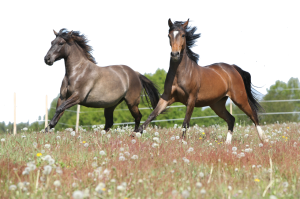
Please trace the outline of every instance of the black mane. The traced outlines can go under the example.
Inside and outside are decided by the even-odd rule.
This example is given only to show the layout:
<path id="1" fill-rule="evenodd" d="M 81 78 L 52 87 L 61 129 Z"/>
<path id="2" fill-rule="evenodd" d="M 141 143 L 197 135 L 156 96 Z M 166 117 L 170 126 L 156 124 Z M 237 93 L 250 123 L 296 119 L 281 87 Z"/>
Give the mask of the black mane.
<path id="1" fill-rule="evenodd" d="M 184 31 L 185 32 L 186 44 L 187 48 L 187 52 L 186 52 L 189 58 L 197 63 L 198 63 L 199 57 L 199 55 L 193 52 L 191 49 L 194 45 L 196 43 L 196 39 L 198 39 L 199 38 L 201 34 L 195 34 L 195 32 L 197 29 L 197 27 L 193 27 L 187 26 L 186 29 L 183 29 L 182 26 L 185 22 L 180 21 L 176 21 L 172 24 L 174 25 L 169 29 L 169 32 L 173 31 L 175 29 L 180 29 Z"/>
<path id="2" fill-rule="evenodd" d="M 78 31 L 73 31 L 71 35 L 67 34 L 70 32 L 66 30 L 68 29 L 62 28 L 57 35 L 58 36 L 62 38 L 68 42 L 69 42 L 71 38 L 83 49 L 85 56 L 86 54 L 87 59 L 94 63 L 95 64 L 97 64 L 94 57 L 92 55 L 92 51 L 93 51 L 92 47 L 87 44 L 88 42 L 88 40 L 84 34 L 80 34 L 80 32 Z"/>

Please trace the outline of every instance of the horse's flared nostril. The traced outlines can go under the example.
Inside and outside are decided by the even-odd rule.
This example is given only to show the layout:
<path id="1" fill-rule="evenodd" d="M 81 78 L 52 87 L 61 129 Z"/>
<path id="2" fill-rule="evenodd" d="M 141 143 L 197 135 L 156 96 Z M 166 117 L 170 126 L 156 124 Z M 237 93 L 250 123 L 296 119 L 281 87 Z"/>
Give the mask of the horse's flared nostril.
<path id="1" fill-rule="evenodd" d="M 171 52 L 171 56 L 173 57 L 177 57 L 179 54 L 179 52 Z"/>

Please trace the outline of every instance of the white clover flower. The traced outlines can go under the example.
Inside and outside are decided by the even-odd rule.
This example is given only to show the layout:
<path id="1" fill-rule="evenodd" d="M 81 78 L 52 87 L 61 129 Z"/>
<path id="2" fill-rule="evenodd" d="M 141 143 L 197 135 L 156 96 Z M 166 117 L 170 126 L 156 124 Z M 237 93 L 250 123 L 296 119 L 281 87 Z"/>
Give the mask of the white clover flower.
<path id="1" fill-rule="evenodd" d="M 122 147 L 121 146 L 120 151 L 124 151 L 124 148 Z"/>
<path id="2" fill-rule="evenodd" d="M 79 190 L 75 190 L 77 191 L 74 191 L 72 195 L 74 199 L 83 199 L 84 197 L 84 193 L 81 191 Z"/>
<path id="3" fill-rule="evenodd" d="M 237 147 L 232 147 L 232 151 L 237 151 Z"/>
<path id="4" fill-rule="evenodd" d="M 135 144 L 136 142 L 135 138 L 134 140 L 133 138 L 131 141 L 132 144 Z"/>
<path id="5" fill-rule="evenodd" d="M 177 128 L 178 125 L 176 124 L 174 124 L 174 128 Z"/>
<path id="6" fill-rule="evenodd" d="M 159 138 L 158 137 L 154 137 L 153 140 L 157 142 L 159 142 Z"/>
<path id="7" fill-rule="evenodd" d="M 219 134 L 218 139 L 222 139 L 222 135 L 220 135 Z"/>
<path id="8" fill-rule="evenodd" d="M 176 164 L 177 162 L 176 158 L 175 160 L 174 158 L 173 163 Z"/>
<path id="9" fill-rule="evenodd" d="M 120 153 L 119 156 L 124 156 L 123 153 Z"/>
<path id="10" fill-rule="evenodd" d="M 102 150 L 98 153 L 102 156 L 106 155 L 105 151 Z"/>
<path id="11" fill-rule="evenodd" d="M 197 188 L 201 188 L 202 187 L 202 183 L 201 182 L 197 182 L 196 185 Z"/>
<path id="12" fill-rule="evenodd" d="M 188 190 L 184 190 L 183 192 L 182 190 L 182 197 L 185 199 L 187 199 L 190 195 L 189 191 Z"/>
<path id="13" fill-rule="evenodd" d="M 51 159 L 48 160 L 49 165 L 53 165 L 55 162 L 55 160 L 51 158 Z"/>
<path id="14" fill-rule="evenodd" d="M 22 175 L 28 175 L 29 173 L 28 167 L 26 167 L 24 171 L 23 170 Z"/>
<path id="15" fill-rule="evenodd" d="M 125 161 L 127 159 L 123 156 L 120 156 L 119 159 L 119 161 Z"/>
<path id="16" fill-rule="evenodd" d="M 238 153 L 238 158 L 245 157 L 245 155 L 242 151 L 239 155 Z"/>
<path id="17" fill-rule="evenodd" d="M 2 137 L 1 142 L 5 142 L 5 138 L 3 138 Z"/>
<path id="18" fill-rule="evenodd" d="M 189 163 L 190 162 L 185 156 L 183 159 L 185 163 Z"/>
<path id="19" fill-rule="evenodd" d="M 130 153 L 129 152 L 125 152 L 123 153 L 127 156 L 130 156 Z"/>
<path id="20" fill-rule="evenodd" d="M 61 139 L 61 137 L 59 136 L 55 137 L 58 139 Z"/>
<path id="21" fill-rule="evenodd" d="M 74 188 L 78 186 L 77 183 L 73 182 L 75 183 L 72 183 L 72 187 Z"/>
<path id="22" fill-rule="evenodd" d="M 117 181 L 115 179 L 111 179 L 110 182 L 115 183 Z"/>
<path id="23" fill-rule="evenodd" d="M 98 166 L 97 162 L 94 162 L 90 165 L 94 168 L 96 168 Z"/>
<path id="24" fill-rule="evenodd" d="M 247 134 L 245 134 L 244 137 L 246 138 L 250 135 Z"/>
<path id="25" fill-rule="evenodd" d="M 199 175 L 200 178 L 203 178 L 204 177 L 204 173 L 202 172 L 200 172 Z"/>
<path id="26" fill-rule="evenodd" d="M 127 188 L 121 185 L 119 185 L 118 187 L 117 185 L 117 190 L 122 191 L 123 191 Z"/>
<path id="27" fill-rule="evenodd" d="M 156 143 L 153 143 L 152 146 L 153 148 L 157 148 L 155 147 L 160 146 Z"/>
<path id="28" fill-rule="evenodd" d="M 49 144 L 45 144 L 45 148 L 48 149 L 52 146 Z"/>
<path id="29" fill-rule="evenodd" d="M 206 194 L 206 192 L 204 188 L 202 188 L 200 192 L 202 194 Z"/>
<path id="30" fill-rule="evenodd" d="M 100 182 L 95 189 L 96 192 L 100 192 L 101 193 L 103 188 L 105 188 L 105 184 L 102 182 Z"/>
<path id="31" fill-rule="evenodd" d="M 178 136 L 176 136 L 176 139 L 180 139 L 180 137 Z"/>
<path id="32" fill-rule="evenodd" d="M 143 134 L 147 133 L 146 132 L 146 130 L 143 130 Z"/>
<path id="33" fill-rule="evenodd" d="M 53 184 L 56 188 L 57 187 L 61 186 L 61 182 L 59 180 L 56 180 L 56 182 L 55 180 Z"/>
<path id="34" fill-rule="evenodd" d="M 136 155 L 134 155 L 130 158 L 134 160 L 138 159 L 138 156 Z"/>
<path id="35" fill-rule="evenodd" d="M 102 129 L 104 129 L 104 125 L 102 125 L 98 126 Z"/>
<path id="36" fill-rule="evenodd" d="M 246 150 L 245 148 L 245 152 L 248 152 L 246 153 L 250 152 L 250 150 L 248 147 Z"/>
<path id="37" fill-rule="evenodd" d="M 235 171 L 238 172 L 238 168 L 235 168 Z"/>
<path id="38" fill-rule="evenodd" d="M 106 134 L 106 131 L 105 130 L 101 130 L 101 134 L 104 135 Z"/>
<path id="39" fill-rule="evenodd" d="M 189 153 L 194 151 L 195 150 L 191 147 L 190 147 L 187 152 Z"/>
<path id="40" fill-rule="evenodd" d="M 43 173 L 46 175 L 49 175 L 51 173 L 52 169 L 53 168 L 49 165 L 47 165 L 45 166 L 44 167 Z"/>
<path id="41" fill-rule="evenodd" d="M 111 134 L 107 134 L 107 136 L 106 134 L 107 138 L 111 138 Z"/>
<path id="42" fill-rule="evenodd" d="M 13 191 L 17 189 L 17 186 L 15 185 L 10 185 L 9 188 L 9 190 Z"/>
<path id="43" fill-rule="evenodd" d="M 237 155 L 237 152 L 235 151 L 233 152 L 232 153 L 232 154 Z"/>
<path id="44" fill-rule="evenodd" d="M 98 127 L 95 125 L 92 126 L 93 129 Z"/>
<path id="45" fill-rule="evenodd" d="M 137 132 L 136 135 L 137 138 L 140 138 L 141 137 L 141 133 Z"/>
<path id="46" fill-rule="evenodd" d="M 52 158 L 51 157 L 50 155 L 45 155 L 47 156 L 42 157 L 42 160 L 47 161 Z"/>
<path id="47" fill-rule="evenodd" d="M 212 146 L 212 143 L 209 143 L 209 146 Z"/>
<path id="48" fill-rule="evenodd" d="M 255 168 L 256 166 L 257 165 L 252 165 L 252 168 Z"/>
<path id="49" fill-rule="evenodd" d="M 85 142 L 84 147 L 88 147 L 89 145 L 90 144 L 86 143 Z"/>
<path id="50" fill-rule="evenodd" d="M 160 135 L 158 134 L 160 133 L 156 132 L 153 134 L 158 137 Z"/>
<path id="51" fill-rule="evenodd" d="M 70 136 L 75 136 L 76 132 L 74 131 L 73 130 L 70 134 L 72 135 Z"/>
<path id="52" fill-rule="evenodd" d="M 238 190 L 238 193 L 241 194 L 244 192 L 242 190 Z"/>
<path id="53" fill-rule="evenodd" d="M 173 135 L 170 139 L 173 141 L 176 139 Z"/>
<path id="54" fill-rule="evenodd" d="M 259 147 L 263 147 L 263 144 L 261 143 L 260 142 Z"/>
<path id="55" fill-rule="evenodd" d="M 230 186 L 228 186 L 228 190 L 231 191 L 232 189 L 232 187 Z"/>
<path id="56" fill-rule="evenodd" d="M 278 198 L 274 195 L 270 195 L 269 199 L 276 199 Z"/>
<path id="57" fill-rule="evenodd" d="M 287 182 L 283 182 L 282 185 L 283 187 L 287 188 L 289 185 L 289 183 Z"/>

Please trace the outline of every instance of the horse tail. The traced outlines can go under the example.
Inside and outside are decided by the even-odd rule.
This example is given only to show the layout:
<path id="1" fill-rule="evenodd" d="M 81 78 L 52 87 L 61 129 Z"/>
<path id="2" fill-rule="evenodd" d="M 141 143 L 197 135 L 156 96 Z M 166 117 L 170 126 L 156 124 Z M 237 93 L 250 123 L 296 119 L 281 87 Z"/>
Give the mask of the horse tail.
<path id="1" fill-rule="evenodd" d="M 139 73 L 138 74 L 139 78 L 141 82 L 144 92 L 145 97 L 149 107 L 151 108 L 152 105 L 153 110 L 157 105 L 160 97 L 160 94 L 157 87 L 153 82 L 143 75 Z M 150 105 L 151 102 L 151 106 Z"/>
<path id="2" fill-rule="evenodd" d="M 261 94 L 258 91 L 253 88 L 253 84 L 251 82 L 251 76 L 249 72 L 243 70 L 239 67 L 235 65 L 232 66 L 238 71 L 241 76 L 243 80 L 244 84 L 248 99 L 248 103 L 249 103 L 252 110 L 257 121 L 259 121 L 258 116 L 258 112 L 260 112 L 264 111 L 263 107 L 259 104 L 258 100 L 258 96 Z"/>

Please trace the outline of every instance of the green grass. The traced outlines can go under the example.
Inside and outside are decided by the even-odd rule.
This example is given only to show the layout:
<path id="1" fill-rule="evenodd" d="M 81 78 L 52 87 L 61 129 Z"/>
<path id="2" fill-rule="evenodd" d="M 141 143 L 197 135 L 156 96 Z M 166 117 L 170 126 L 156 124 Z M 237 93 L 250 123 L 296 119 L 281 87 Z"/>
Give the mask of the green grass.
<path id="1" fill-rule="evenodd" d="M 85 198 L 227 198 L 262 198 L 265 190 L 265 198 L 300 198 L 299 164 L 300 156 L 300 123 L 262 125 L 262 128 L 270 138 L 270 142 L 260 147 L 260 143 L 255 126 L 235 126 L 232 144 L 228 146 L 224 144 L 228 128 L 224 126 L 201 127 L 191 127 L 187 132 L 187 136 L 184 142 L 176 137 L 181 135 L 182 131 L 178 128 L 147 128 L 145 133 L 139 138 L 135 138 L 135 144 L 129 136 L 132 131 L 132 127 L 113 129 L 102 136 L 100 128 L 96 131 L 78 133 L 74 136 L 68 131 L 47 134 L 32 132 L 19 132 L 16 136 L 10 135 L 2 135 L 0 154 L 0 198 L 72 198 L 75 191 L 81 191 Z M 51 164 L 52 171 L 47 176 L 44 166 Z M 26 173 L 28 165 L 35 169 Z M 233 154 L 233 147 L 237 147 L 236 154 Z M 100 155 L 100 151 L 104 151 L 106 155 Z M 15 190 L 11 190 L 13 185 L 17 186 Z M 152 140 L 158 136 L 159 141 Z M 36 156 L 39 152 L 42 156 Z M 159 135 L 155 136 L 156 131 Z M 48 149 L 47 144 L 51 145 Z"/>

